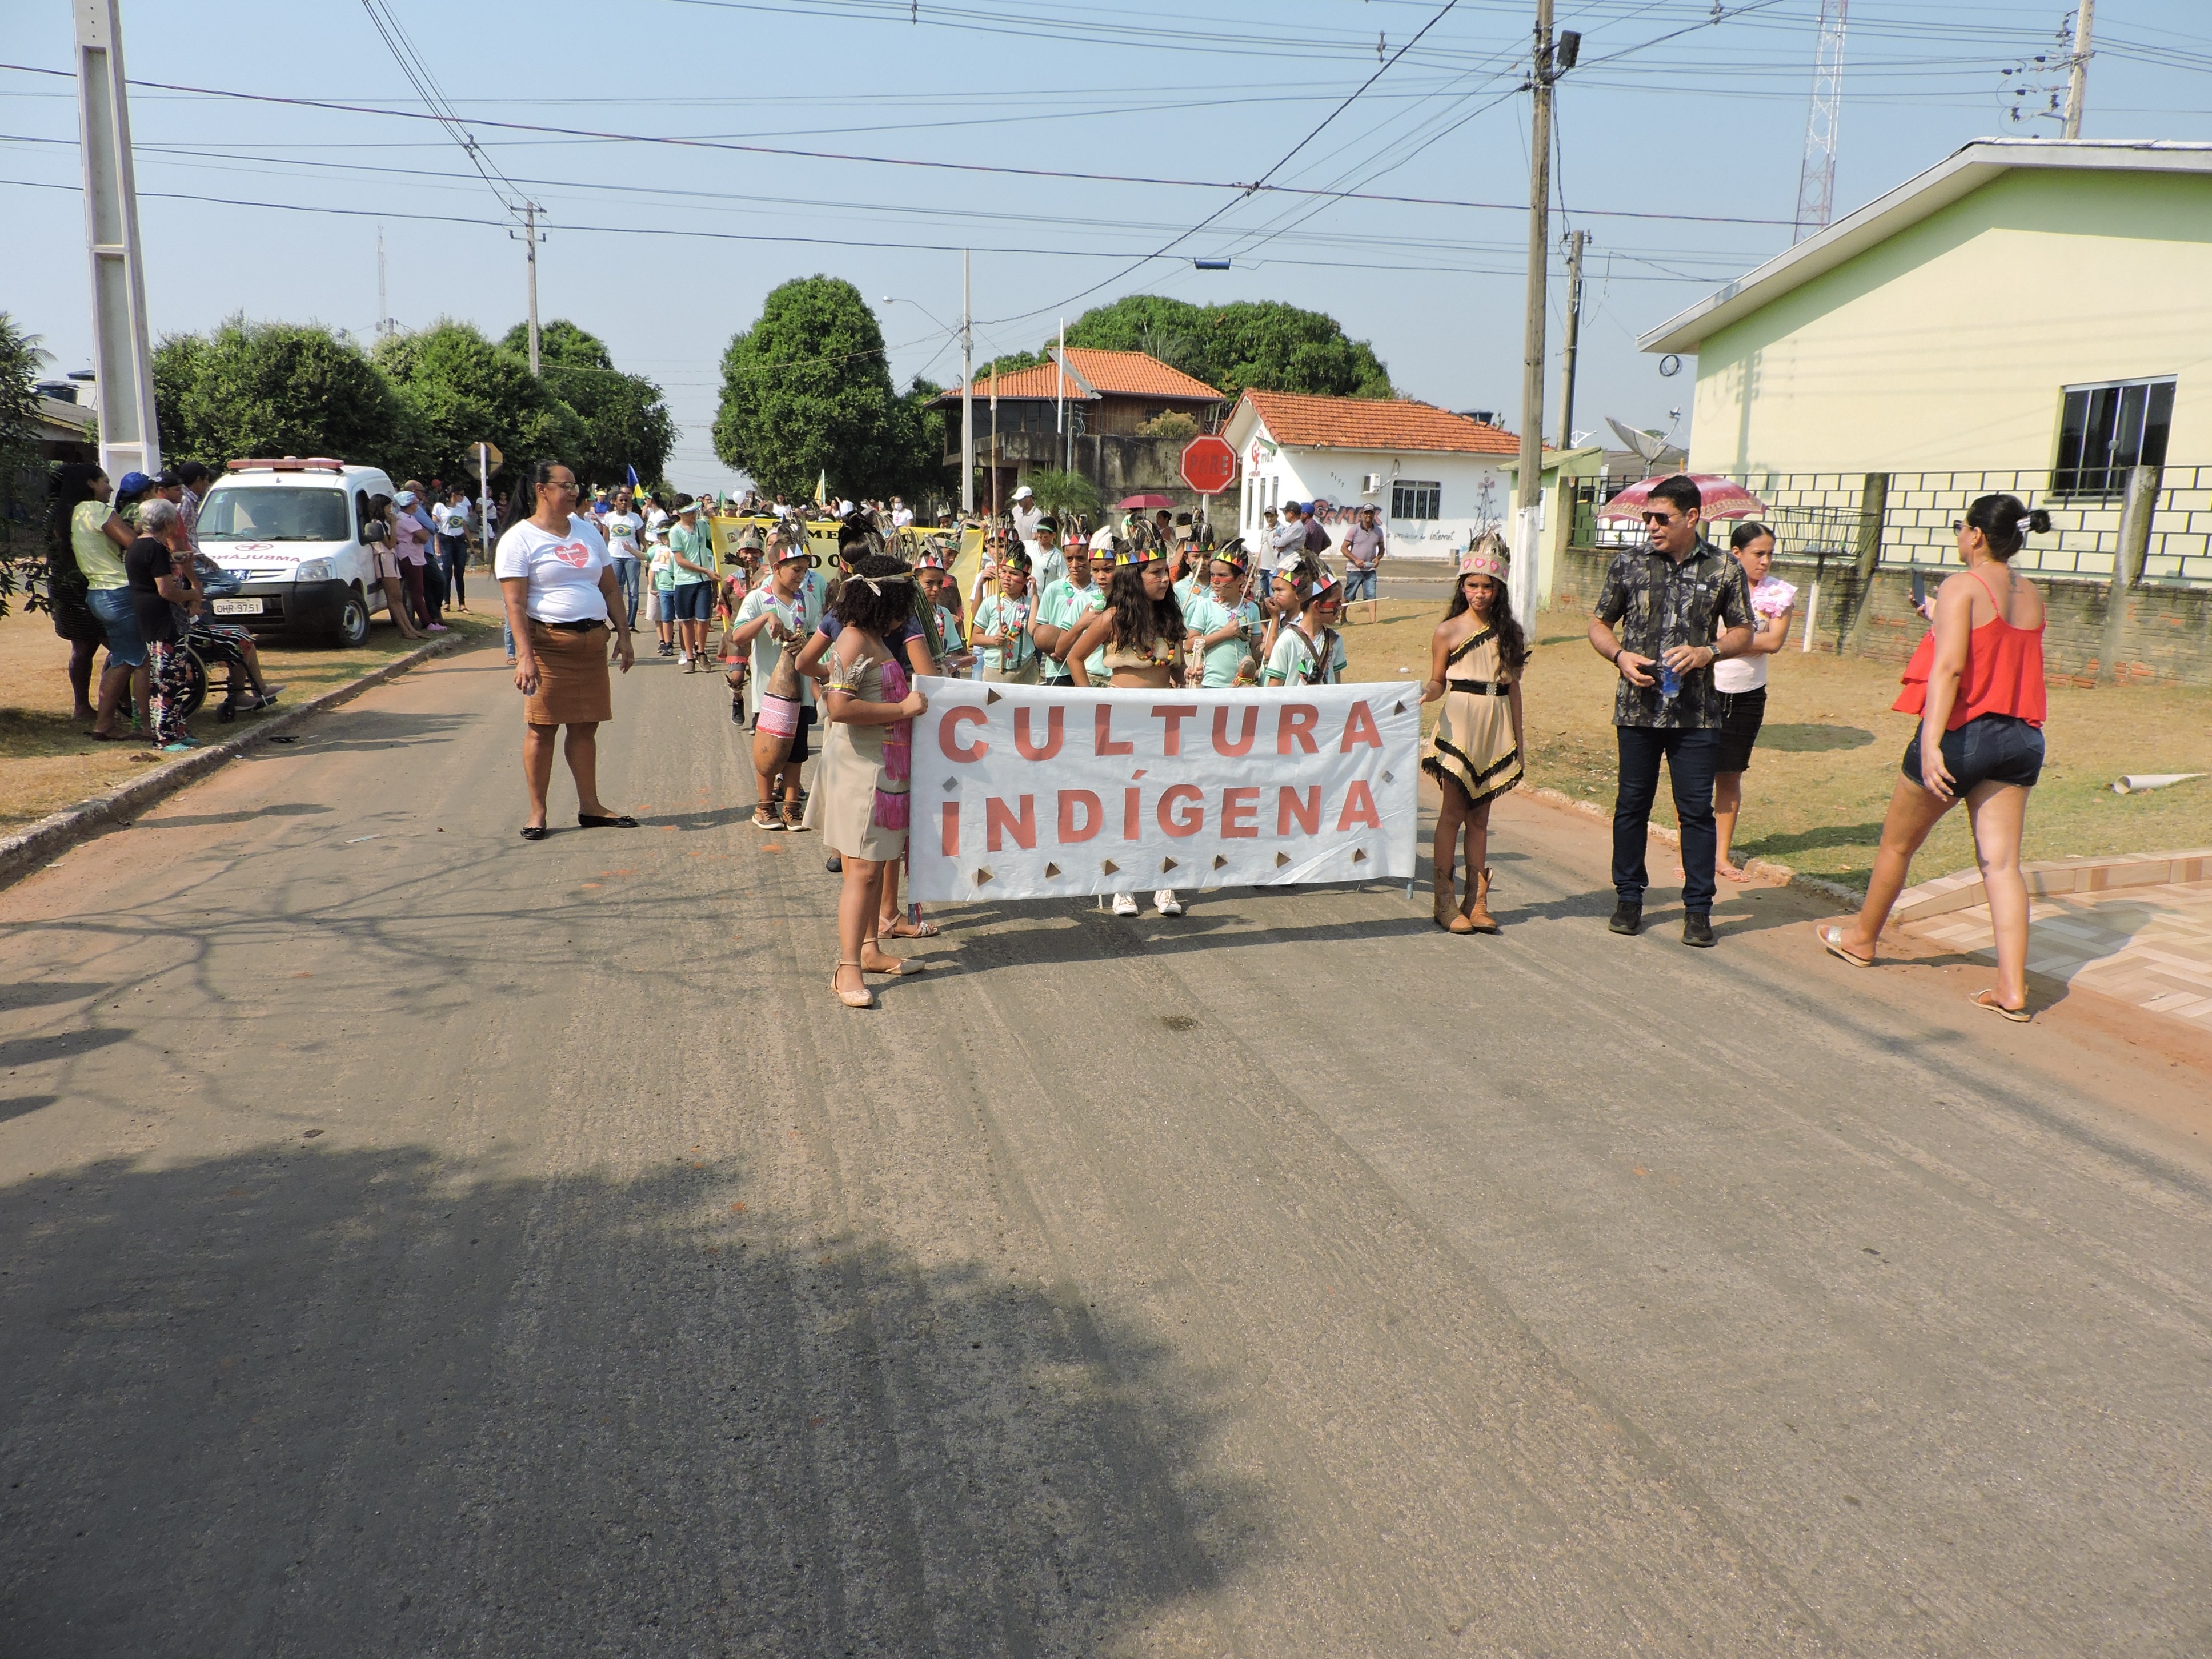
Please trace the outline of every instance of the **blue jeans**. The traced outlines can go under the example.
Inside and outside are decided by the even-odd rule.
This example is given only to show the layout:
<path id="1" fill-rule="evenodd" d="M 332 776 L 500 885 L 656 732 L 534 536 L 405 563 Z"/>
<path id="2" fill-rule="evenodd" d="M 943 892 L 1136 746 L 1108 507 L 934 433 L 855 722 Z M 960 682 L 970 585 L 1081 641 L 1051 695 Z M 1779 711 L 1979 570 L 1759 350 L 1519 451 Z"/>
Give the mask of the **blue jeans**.
<path id="1" fill-rule="evenodd" d="M 1344 572 L 1343 597 L 1346 603 L 1364 599 L 1373 600 L 1377 597 L 1377 569 L 1371 567 L 1364 569 L 1347 562 Z"/>
<path id="2" fill-rule="evenodd" d="M 640 581 L 641 562 L 635 558 L 617 557 L 611 561 L 620 590 L 627 608 L 627 626 L 635 629 L 641 595 Z"/>
<path id="3" fill-rule="evenodd" d="M 1619 787 L 1613 819 L 1613 878 L 1620 901 L 1641 905 L 1648 882 L 1645 854 L 1650 811 L 1656 797 L 1661 760 L 1666 758 L 1680 830 L 1684 908 L 1690 914 L 1710 914 L 1717 893 L 1717 829 L 1711 798 L 1721 735 L 1719 728 L 1669 729 L 1618 726 Z"/>
<path id="4" fill-rule="evenodd" d="M 126 665 L 135 670 L 148 662 L 148 649 L 142 639 L 131 591 L 126 588 L 88 590 L 85 603 L 104 630 L 110 664 Z"/>
<path id="5" fill-rule="evenodd" d="M 465 574 L 468 555 L 467 538 L 456 536 L 441 536 L 438 538 L 439 566 L 444 573 L 452 602 L 465 605 L 466 602 Z"/>

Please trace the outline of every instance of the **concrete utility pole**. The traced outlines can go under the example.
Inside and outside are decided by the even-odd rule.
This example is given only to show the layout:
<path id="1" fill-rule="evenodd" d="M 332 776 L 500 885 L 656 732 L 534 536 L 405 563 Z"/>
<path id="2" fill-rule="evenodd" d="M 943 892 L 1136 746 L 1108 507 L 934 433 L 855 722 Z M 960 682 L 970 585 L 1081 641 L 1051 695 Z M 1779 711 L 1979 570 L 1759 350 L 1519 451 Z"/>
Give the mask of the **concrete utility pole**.
<path id="1" fill-rule="evenodd" d="M 2063 137 L 2068 139 L 2078 139 L 2085 99 L 2087 68 L 2092 53 L 2091 46 L 2094 0 L 2080 0 L 2075 20 L 2073 47 L 2070 57 L 2068 100 L 2063 126 Z"/>
<path id="2" fill-rule="evenodd" d="M 131 471 L 159 473 L 161 462 L 152 382 L 141 249 L 118 0 L 74 0 L 81 153 L 91 283 L 101 464 L 112 478 Z"/>
<path id="3" fill-rule="evenodd" d="M 1566 239 L 1568 252 L 1568 293 L 1563 348 L 1562 396 L 1559 447 L 1563 451 L 1574 447 L 1573 425 L 1580 313 L 1583 292 L 1583 258 L 1587 233 L 1576 229 Z"/>
<path id="4" fill-rule="evenodd" d="M 1530 83 L 1533 97 L 1530 143 L 1529 222 L 1520 447 L 1516 485 L 1516 511 L 1508 590 L 1517 616 L 1533 618 L 1531 599 L 1537 591 L 1542 487 L 1541 464 L 1547 294 L 1548 210 L 1553 69 L 1553 0 L 1537 0 Z"/>
<path id="5" fill-rule="evenodd" d="M 526 201 L 523 205 L 526 220 L 526 230 L 519 235 L 526 243 L 527 270 L 528 310 L 528 357 L 530 371 L 534 377 L 539 374 L 540 362 L 537 267 L 537 247 L 544 236 L 536 227 L 536 216 L 542 210 L 533 202 Z M 510 230 L 511 238 L 519 234 Z"/>
<path id="6" fill-rule="evenodd" d="M 972 514 L 975 503 L 975 444 L 972 356 L 971 260 L 970 251 L 963 249 L 963 262 L 962 355 L 963 392 L 962 401 L 963 447 L 961 505 L 963 514 Z"/>

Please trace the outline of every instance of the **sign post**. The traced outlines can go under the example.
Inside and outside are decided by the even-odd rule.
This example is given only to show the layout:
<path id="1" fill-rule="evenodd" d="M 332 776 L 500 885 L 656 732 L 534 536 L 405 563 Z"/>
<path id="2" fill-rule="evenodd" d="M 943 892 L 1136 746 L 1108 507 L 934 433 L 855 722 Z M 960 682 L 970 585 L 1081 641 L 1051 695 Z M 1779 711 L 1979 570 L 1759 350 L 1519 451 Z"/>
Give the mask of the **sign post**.
<path id="1" fill-rule="evenodd" d="M 494 550 L 489 488 L 489 477 L 503 462 L 503 455 L 496 447 L 487 441 L 481 441 L 472 446 L 475 465 L 479 475 L 479 518 L 483 558 L 487 567 L 492 565 Z"/>

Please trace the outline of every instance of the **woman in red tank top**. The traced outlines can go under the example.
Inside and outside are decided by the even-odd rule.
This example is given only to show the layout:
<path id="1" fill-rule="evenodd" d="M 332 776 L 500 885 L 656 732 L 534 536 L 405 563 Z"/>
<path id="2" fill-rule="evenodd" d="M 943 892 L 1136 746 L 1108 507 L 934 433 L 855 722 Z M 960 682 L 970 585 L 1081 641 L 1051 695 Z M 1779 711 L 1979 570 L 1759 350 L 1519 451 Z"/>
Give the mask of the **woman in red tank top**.
<path id="1" fill-rule="evenodd" d="M 1996 938 L 1998 985 L 1973 994 L 1972 1001 L 2009 1020 L 2025 1022 L 2029 904 L 2018 863 L 2027 799 L 2043 764 L 2045 703 L 2042 645 L 2045 614 L 2040 592 L 2008 566 L 2028 532 L 2048 532 L 2051 521 L 2041 508 L 2031 513 L 2013 495 L 1978 497 L 1954 528 L 1966 571 L 1945 580 L 1934 604 L 1933 626 L 1906 668 L 1896 709 L 1921 716 L 1889 805 L 1865 902 L 1853 921 L 1819 930 L 1827 952 L 1857 968 L 1873 966 L 1878 936 L 1907 878 L 1911 859 L 1936 823 L 1962 798 L 1967 805 Z"/>

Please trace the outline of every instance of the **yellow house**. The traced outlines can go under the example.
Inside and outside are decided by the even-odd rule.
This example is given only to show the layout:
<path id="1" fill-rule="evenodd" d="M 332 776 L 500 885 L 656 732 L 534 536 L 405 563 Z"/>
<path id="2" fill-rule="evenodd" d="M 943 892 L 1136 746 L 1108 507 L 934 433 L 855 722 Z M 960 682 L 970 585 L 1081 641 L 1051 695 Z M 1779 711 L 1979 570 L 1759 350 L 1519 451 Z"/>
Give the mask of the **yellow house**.
<path id="1" fill-rule="evenodd" d="M 2136 464 L 2212 463 L 2212 143 L 1987 139 L 1967 144 L 1939 164 L 1741 278 L 1638 339 L 1644 351 L 1697 357 L 1692 470 L 1739 474 L 2047 471 L 2053 495 L 2104 493 Z"/>

